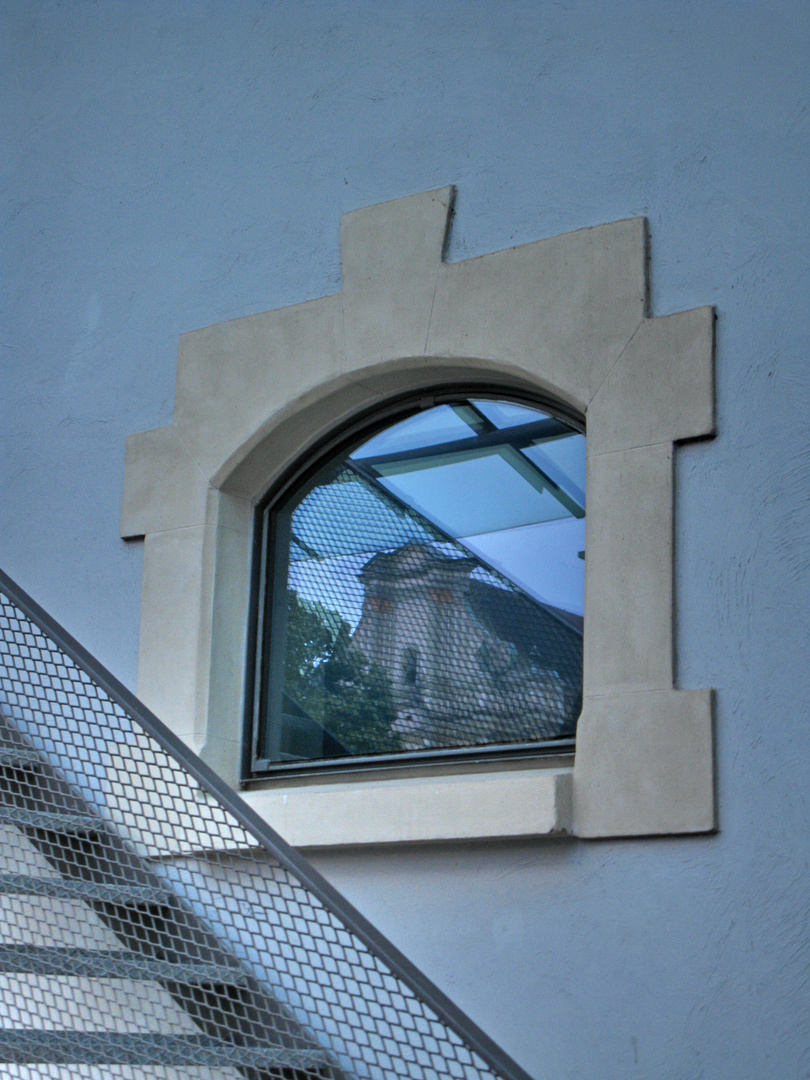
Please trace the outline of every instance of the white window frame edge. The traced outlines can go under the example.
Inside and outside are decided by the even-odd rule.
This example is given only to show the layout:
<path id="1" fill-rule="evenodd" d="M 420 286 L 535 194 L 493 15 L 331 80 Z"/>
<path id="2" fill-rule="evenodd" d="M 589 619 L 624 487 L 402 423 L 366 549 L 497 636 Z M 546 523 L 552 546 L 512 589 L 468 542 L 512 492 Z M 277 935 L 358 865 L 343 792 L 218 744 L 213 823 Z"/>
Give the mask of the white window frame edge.
<path id="1" fill-rule="evenodd" d="M 648 313 L 647 226 L 640 218 L 594 227 L 453 264 L 443 260 L 455 192 L 449 187 L 349 212 L 341 219 L 342 293 L 194 331 L 181 337 L 174 424 L 128 438 L 121 535 L 145 540 L 137 694 L 230 782 L 237 785 L 241 764 L 253 508 L 286 468 L 340 426 L 399 393 L 475 383 L 553 398 L 587 418 L 588 481 L 584 701 L 573 767 L 557 762 L 397 774 L 385 779 L 358 776 L 273 782 L 246 797 L 291 843 L 306 846 L 570 833 L 582 837 L 698 833 L 716 828 L 712 691 L 674 687 L 674 443 L 714 434 L 714 312 L 710 306 L 655 319 Z"/>

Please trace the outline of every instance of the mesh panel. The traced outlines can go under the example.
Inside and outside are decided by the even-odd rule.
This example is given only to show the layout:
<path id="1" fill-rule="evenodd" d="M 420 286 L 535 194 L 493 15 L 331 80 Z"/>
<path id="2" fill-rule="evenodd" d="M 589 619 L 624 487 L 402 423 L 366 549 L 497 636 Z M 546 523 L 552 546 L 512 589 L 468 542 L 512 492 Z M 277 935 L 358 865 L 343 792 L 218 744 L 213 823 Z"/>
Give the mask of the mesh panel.
<path id="1" fill-rule="evenodd" d="M 275 603 L 270 641 L 278 655 L 267 665 L 263 705 L 265 717 L 283 717 L 280 724 L 267 723 L 260 755 L 272 761 L 366 755 L 534 741 L 573 735 L 581 706 L 582 668 L 582 619 L 537 601 L 483 563 L 464 546 L 349 464 L 338 467 L 289 511 L 278 514 L 274 567 L 283 573 L 277 592 L 286 588 L 286 604 Z"/>
<path id="2" fill-rule="evenodd" d="M 400 967 L 390 946 L 380 944 L 350 909 L 270 831 L 246 826 L 251 813 L 133 701 L 106 673 L 92 678 L 79 650 L 54 629 L 67 652 L 36 624 L 46 622 L 24 599 L 14 603 L 8 584 L 0 592 L 0 1054 L 4 1075 L 24 1077 L 148 1077 L 169 1080 L 346 1078 L 350 1077 L 481 1080 L 523 1076 L 470 1024 L 457 1018 L 434 987 Z"/>

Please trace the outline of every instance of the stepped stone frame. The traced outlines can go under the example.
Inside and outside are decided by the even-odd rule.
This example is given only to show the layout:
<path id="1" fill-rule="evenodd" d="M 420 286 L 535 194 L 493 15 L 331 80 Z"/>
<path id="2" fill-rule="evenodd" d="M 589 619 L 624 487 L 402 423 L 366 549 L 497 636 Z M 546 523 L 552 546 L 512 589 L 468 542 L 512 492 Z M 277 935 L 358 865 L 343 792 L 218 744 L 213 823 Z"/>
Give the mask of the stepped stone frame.
<path id="1" fill-rule="evenodd" d="M 416 770 L 271 781 L 246 796 L 277 830 L 299 846 L 559 834 L 589 837 L 698 833 L 715 829 L 713 691 L 674 688 L 674 443 L 714 434 L 714 313 L 710 306 L 655 319 L 648 313 L 647 230 L 644 218 L 618 221 L 452 264 L 443 261 L 454 193 L 449 187 L 346 213 L 341 222 L 343 289 L 339 294 L 194 331 L 180 339 L 174 424 L 128 438 L 121 536 L 145 539 L 138 692 L 143 701 L 231 783 L 238 784 L 243 745 L 244 694 L 254 506 L 289 467 L 345 424 L 401 393 L 475 384 L 556 401 L 586 421 L 588 462 L 584 698 L 574 759 L 540 759 Z"/>

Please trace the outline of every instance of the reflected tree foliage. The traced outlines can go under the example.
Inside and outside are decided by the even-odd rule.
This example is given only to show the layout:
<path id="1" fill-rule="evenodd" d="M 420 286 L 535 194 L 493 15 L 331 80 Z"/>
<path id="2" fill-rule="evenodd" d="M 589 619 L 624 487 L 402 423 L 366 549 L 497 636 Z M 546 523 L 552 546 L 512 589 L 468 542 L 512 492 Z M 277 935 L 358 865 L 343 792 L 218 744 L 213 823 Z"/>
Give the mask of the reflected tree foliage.
<path id="1" fill-rule="evenodd" d="M 288 590 L 288 611 L 285 692 L 292 701 L 354 755 L 397 752 L 402 749 L 401 737 L 391 730 L 397 717 L 391 680 L 380 664 L 368 661 L 362 650 L 352 645 L 350 624 L 338 613 L 318 602 L 302 599 L 295 590 Z"/>

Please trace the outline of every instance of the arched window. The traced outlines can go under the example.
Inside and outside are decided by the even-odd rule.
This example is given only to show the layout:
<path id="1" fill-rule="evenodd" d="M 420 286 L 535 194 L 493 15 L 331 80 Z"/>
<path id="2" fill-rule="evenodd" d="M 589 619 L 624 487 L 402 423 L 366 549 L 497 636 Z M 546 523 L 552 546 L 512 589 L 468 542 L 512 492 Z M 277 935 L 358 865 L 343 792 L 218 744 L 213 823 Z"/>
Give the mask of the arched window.
<path id="1" fill-rule="evenodd" d="M 558 750 L 572 743 L 582 701 L 582 644 L 584 601 L 585 438 L 580 428 L 529 402 L 473 394 L 432 401 L 427 407 L 405 402 L 392 423 L 350 433 L 341 449 L 297 474 L 260 509 L 261 556 L 252 775 L 342 761 L 377 764 L 392 757 L 426 759 L 485 752 Z"/>
<path id="2" fill-rule="evenodd" d="M 144 538 L 144 574 L 137 689 L 145 702 L 234 786 L 257 778 L 247 795 L 256 809 L 298 845 L 377 843 L 571 832 L 583 837 L 703 832 L 716 827 L 711 690 L 676 686 L 674 560 L 677 443 L 714 434 L 714 312 L 708 306 L 661 317 L 650 314 L 648 229 L 642 218 L 615 222 L 460 261 L 444 261 L 454 191 L 445 188 L 351 211 L 341 218 L 341 292 L 194 331 L 181 338 L 173 424 L 129 437 L 121 535 Z M 284 729 L 273 728 L 269 695 L 282 691 L 286 654 L 269 628 L 288 608 L 287 566 L 268 566 L 269 551 L 282 551 L 272 527 L 308 495 L 314 473 L 391 425 L 429 407 L 491 401 L 499 388 L 512 406 L 560 402 L 561 417 L 588 417 L 587 653 L 575 756 L 481 764 L 480 759 L 514 743 L 398 751 L 398 756 L 472 754 L 466 764 L 448 763 L 446 783 L 403 770 L 318 784 L 292 775 L 264 779 L 272 770 L 321 769 L 339 757 L 297 757 L 266 764 Z M 521 651 L 507 638 L 504 647 L 481 641 L 480 663 L 492 680 L 508 678 Z M 367 418 L 351 445 L 323 450 L 335 431 Z M 392 402 L 413 391 L 436 399 L 394 416 Z M 254 530 L 255 507 L 272 487 L 263 529 Z M 248 700 L 250 740 L 243 737 L 241 706 Z M 250 566 L 264 573 L 259 603 Z M 319 754 L 339 749 L 321 736 Z M 257 538 L 269 549 L 252 562 Z M 366 756 L 371 763 L 392 760 L 381 752 Z M 468 555 L 489 565 L 492 552 Z M 534 599 L 530 583 L 512 582 Z M 312 468 L 296 469 L 304 456 Z"/>

